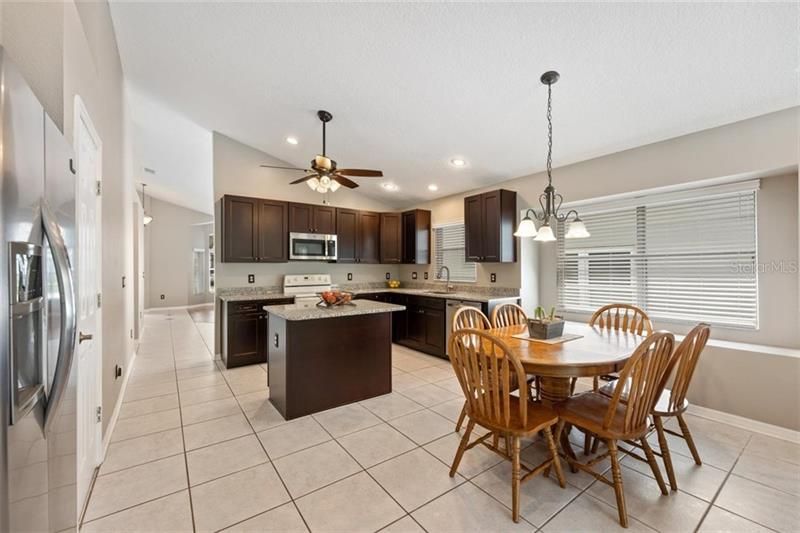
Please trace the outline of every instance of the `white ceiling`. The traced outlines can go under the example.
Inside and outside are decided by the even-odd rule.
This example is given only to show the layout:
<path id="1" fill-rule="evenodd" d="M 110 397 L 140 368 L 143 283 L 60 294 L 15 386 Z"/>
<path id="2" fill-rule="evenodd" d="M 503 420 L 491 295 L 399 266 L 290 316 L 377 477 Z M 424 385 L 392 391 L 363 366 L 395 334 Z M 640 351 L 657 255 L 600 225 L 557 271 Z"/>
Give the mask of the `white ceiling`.
<path id="1" fill-rule="evenodd" d="M 328 153 L 343 167 L 378 168 L 400 188 L 395 193 L 382 190 L 376 178 L 359 178 L 360 191 L 400 207 L 542 170 L 544 166 L 546 88 L 537 81 L 544 70 L 557 69 L 563 77 L 554 88 L 554 166 L 559 166 L 798 105 L 798 4 L 486 4 L 129 3 L 113 0 L 111 7 L 126 77 L 164 103 L 208 130 L 215 130 L 301 167 L 320 151 L 320 128 L 314 112 L 322 107 L 335 115 L 328 129 Z M 447 164 L 452 157 L 463 157 L 470 164 L 459 170 Z M 296 147 L 284 142 L 289 134 L 301 140 Z M 150 124 L 150 134 L 163 134 L 159 124 Z M 431 182 L 440 186 L 436 194 L 426 190 Z M 287 181 L 300 176 L 287 171 Z M 171 149 L 167 138 L 161 149 Z"/>
<path id="2" fill-rule="evenodd" d="M 157 100 L 132 83 L 127 83 L 126 88 L 126 98 L 130 115 L 134 172 L 137 189 L 141 193 L 141 183 L 147 184 L 146 194 L 204 213 L 213 214 L 213 197 L 212 136 L 210 131 L 198 125 Z"/>

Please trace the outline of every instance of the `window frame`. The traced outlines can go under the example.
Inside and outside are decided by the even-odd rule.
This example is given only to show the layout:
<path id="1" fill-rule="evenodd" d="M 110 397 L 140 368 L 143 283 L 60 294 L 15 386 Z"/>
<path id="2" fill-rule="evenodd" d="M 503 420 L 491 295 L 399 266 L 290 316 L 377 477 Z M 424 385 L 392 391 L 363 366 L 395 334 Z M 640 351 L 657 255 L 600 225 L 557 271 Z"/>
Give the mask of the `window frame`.
<path id="1" fill-rule="evenodd" d="M 476 262 L 466 261 L 466 232 L 465 221 L 461 221 L 437 224 L 431 227 L 432 237 L 432 255 L 434 271 L 434 281 L 447 282 L 438 276 L 442 266 L 447 266 L 451 271 L 451 277 L 449 281 L 459 283 L 477 283 L 478 279 L 477 266 Z M 465 267 L 472 266 L 472 279 L 465 279 L 457 275 L 453 277 L 453 270 L 459 271 L 444 263 L 444 256 L 442 253 L 443 263 L 439 264 L 439 238 L 437 234 L 440 230 L 442 231 L 447 228 L 451 228 L 461 226 L 464 238 L 461 246 L 457 248 L 442 248 L 448 250 L 462 250 L 460 256 Z"/>
<path id="2" fill-rule="evenodd" d="M 753 194 L 752 230 L 753 248 L 741 249 L 734 253 L 743 256 L 752 255 L 754 297 L 747 303 L 752 305 L 754 312 L 750 323 L 735 324 L 727 321 L 719 322 L 717 318 L 702 320 L 718 328 L 742 331 L 758 331 L 760 327 L 760 280 L 758 264 L 759 251 L 758 240 L 758 210 L 760 181 L 756 180 L 700 188 L 686 189 L 661 193 L 656 191 L 619 201 L 605 200 L 578 202 L 569 206 L 576 206 L 588 216 L 631 208 L 636 209 L 633 231 L 638 235 L 647 227 L 646 210 L 648 206 L 658 206 L 672 203 L 685 206 L 687 202 L 699 199 L 703 200 L 738 194 Z M 695 324 L 699 321 L 694 318 L 683 319 L 646 309 L 652 289 L 648 281 L 648 267 L 647 240 L 637 240 L 631 249 L 604 248 L 602 252 L 631 251 L 631 283 L 633 295 L 633 304 L 642 306 L 652 319 L 660 323 L 683 324 Z M 557 283 L 556 292 L 559 311 L 565 316 L 591 314 L 596 308 L 586 296 L 586 307 L 564 304 L 563 292 L 565 257 L 572 255 L 585 255 L 592 251 L 593 247 L 566 249 L 564 243 L 565 224 L 559 224 L 557 231 L 557 246 L 556 255 Z M 577 263 L 579 279 L 581 275 L 581 260 Z M 586 271 L 586 286 L 590 282 Z M 670 255 L 681 257 L 681 252 Z M 710 251 L 708 257 L 713 257 L 714 252 Z M 584 268 L 588 271 L 588 260 Z"/>

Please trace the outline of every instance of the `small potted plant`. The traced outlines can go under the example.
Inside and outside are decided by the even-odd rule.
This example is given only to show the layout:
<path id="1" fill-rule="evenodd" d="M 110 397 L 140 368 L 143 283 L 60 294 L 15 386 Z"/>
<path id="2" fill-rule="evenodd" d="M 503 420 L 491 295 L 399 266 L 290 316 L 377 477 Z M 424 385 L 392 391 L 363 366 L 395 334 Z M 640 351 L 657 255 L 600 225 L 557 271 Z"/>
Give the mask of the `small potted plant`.
<path id="1" fill-rule="evenodd" d="M 549 315 L 545 313 L 545 309 L 540 306 L 534 310 L 534 318 L 528 320 L 528 329 L 530 337 L 536 339 L 552 339 L 563 335 L 564 321 L 562 317 L 555 316 L 555 307 L 551 308 Z"/>

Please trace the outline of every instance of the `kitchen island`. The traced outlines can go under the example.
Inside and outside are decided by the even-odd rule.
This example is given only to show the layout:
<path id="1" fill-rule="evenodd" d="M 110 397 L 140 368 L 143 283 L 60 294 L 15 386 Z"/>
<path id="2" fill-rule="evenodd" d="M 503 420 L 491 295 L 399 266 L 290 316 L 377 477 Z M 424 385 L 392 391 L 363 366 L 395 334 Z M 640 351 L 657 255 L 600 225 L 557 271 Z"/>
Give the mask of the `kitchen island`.
<path id="1" fill-rule="evenodd" d="M 330 308 L 321 308 L 311 304 L 267 305 L 262 308 L 268 313 L 269 349 L 269 363 L 268 382 L 271 402 L 284 418 L 288 420 L 381 395 L 391 393 L 392 312 L 404 310 L 403 306 L 367 300 L 360 300 L 351 304 Z"/>

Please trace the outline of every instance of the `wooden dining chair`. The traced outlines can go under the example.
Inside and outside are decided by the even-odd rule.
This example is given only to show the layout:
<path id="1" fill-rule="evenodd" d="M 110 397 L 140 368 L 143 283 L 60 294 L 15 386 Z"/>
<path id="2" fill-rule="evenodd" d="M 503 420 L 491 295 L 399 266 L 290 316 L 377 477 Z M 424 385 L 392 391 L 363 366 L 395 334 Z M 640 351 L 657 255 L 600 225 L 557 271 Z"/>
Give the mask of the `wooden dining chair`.
<path id="1" fill-rule="evenodd" d="M 669 389 L 665 387 L 658 400 L 652 413 L 653 425 L 651 429 L 656 429 L 660 448 L 655 454 L 662 457 L 672 490 L 677 490 L 678 486 L 666 435 L 670 434 L 684 439 L 696 464 L 702 466 L 702 462 L 688 426 L 683 415 L 690 405 L 686 395 L 700 355 L 705 347 L 710 335 L 710 325 L 701 322 L 689 332 L 675 350 L 675 372 Z M 663 426 L 663 418 L 676 417 L 680 429 L 679 433 Z M 599 392 L 611 398 L 620 381 L 615 381 L 600 388 Z M 621 401 L 626 401 L 627 392 L 623 389 Z M 593 454 L 597 449 L 596 441 L 592 448 Z"/>
<path id="2" fill-rule="evenodd" d="M 498 328 L 527 324 L 528 317 L 522 307 L 513 303 L 504 303 L 496 306 L 492 312 L 491 318 L 492 328 Z M 528 383 L 532 398 L 539 400 L 540 382 L 539 377 L 534 375 L 528 374 Z"/>
<path id="3" fill-rule="evenodd" d="M 657 432 L 660 451 L 672 490 L 678 489 L 675 473 L 667 442 L 666 433 L 685 439 L 696 465 L 703 465 L 699 454 L 683 415 L 690 405 L 686 397 L 689 386 L 700 356 L 710 336 L 710 328 L 708 324 L 700 323 L 689 332 L 676 350 L 676 368 L 670 389 L 664 389 L 652 412 L 654 424 Z M 680 433 L 663 427 L 663 418 L 676 417 L 680 428 Z"/>
<path id="4" fill-rule="evenodd" d="M 672 355 L 675 336 L 667 332 L 660 332 L 651 335 L 637 348 L 620 373 L 620 383 L 628 383 L 627 387 L 617 387 L 612 398 L 593 390 L 567 399 L 556 407 L 560 417 L 556 435 L 557 442 L 565 425 L 569 424 L 605 442 L 608 451 L 582 464 L 569 453 L 565 456 L 568 462 L 614 488 L 621 526 L 627 527 L 628 523 L 622 476 L 619 462 L 617 441 L 637 441 L 645 453 L 646 459 L 663 495 L 668 492 L 653 452 L 646 438 L 649 429 L 648 418 L 661 394 L 676 360 Z M 610 458 L 612 469 L 612 480 L 594 470 L 593 466 L 606 458 Z M 627 389 L 627 401 L 621 401 L 623 389 Z"/>
<path id="5" fill-rule="evenodd" d="M 653 331 L 652 322 L 645 311 L 635 305 L 620 303 L 612 303 L 601 307 L 594 312 L 589 321 L 589 325 L 601 329 L 620 331 L 632 333 L 639 335 L 650 335 Z M 597 448 L 597 443 L 592 444 L 591 438 L 588 434 L 585 438 L 584 453 L 588 455 L 590 451 L 595 452 Z M 593 376 L 593 390 L 597 391 L 600 387 L 599 376 Z M 619 376 L 612 374 L 602 376 L 608 380 L 615 380 Z"/>
<path id="6" fill-rule="evenodd" d="M 454 333 L 458 331 L 466 329 L 483 330 L 491 329 L 491 323 L 484 313 L 479 309 L 468 306 L 462 306 L 456 312 L 453 318 L 452 331 Z M 458 432 L 460 431 L 467 413 L 466 402 L 462 409 L 457 422 L 455 431 Z"/>
<path id="7" fill-rule="evenodd" d="M 553 409 L 531 402 L 526 387 L 519 388 L 519 396 L 512 394 L 516 389 L 516 383 L 524 382 L 526 374 L 520 361 L 501 339 L 475 329 L 466 329 L 452 333 L 449 346 L 451 363 L 466 399 L 468 423 L 450 470 L 450 476 L 454 478 L 465 451 L 481 444 L 512 461 L 512 517 L 515 523 L 519 521 L 519 491 L 521 483 L 542 472 L 548 475 L 552 466 L 562 489 L 566 486 L 552 430 L 558 422 L 558 415 Z M 534 468 L 520 463 L 520 439 L 533 436 L 543 432 L 551 456 Z M 505 451 L 487 443 L 488 437 L 502 433 L 512 443 Z M 488 430 L 486 434 L 470 442 L 470 437 L 476 425 Z"/>
<path id="8" fill-rule="evenodd" d="M 491 323 L 494 328 L 506 327 L 516 325 L 526 324 L 528 318 L 522 307 L 513 303 L 498 304 L 491 313 Z"/>

